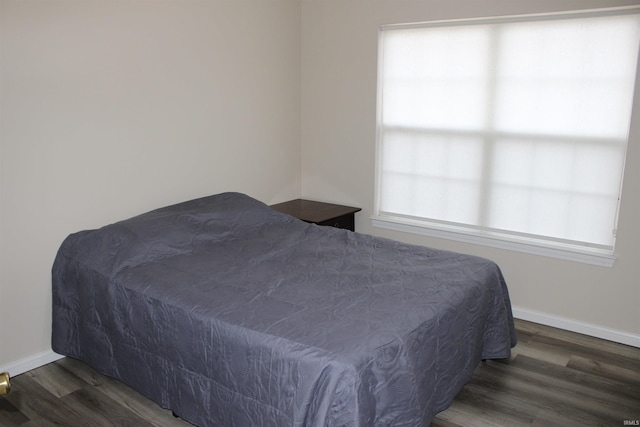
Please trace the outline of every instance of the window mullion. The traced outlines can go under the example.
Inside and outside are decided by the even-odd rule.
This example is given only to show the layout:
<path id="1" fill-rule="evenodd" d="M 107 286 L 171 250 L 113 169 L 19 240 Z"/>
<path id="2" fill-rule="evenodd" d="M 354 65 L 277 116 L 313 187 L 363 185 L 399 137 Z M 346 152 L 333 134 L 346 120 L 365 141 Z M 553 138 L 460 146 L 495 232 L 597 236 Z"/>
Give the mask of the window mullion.
<path id="1" fill-rule="evenodd" d="M 491 211 L 492 185 L 492 174 L 494 159 L 495 143 L 495 139 L 497 135 L 496 122 L 497 96 L 498 86 L 496 73 L 499 64 L 500 42 L 499 27 L 491 27 L 487 55 L 488 57 L 486 75 L 487 96 L 485 114 L 483 137 L 483 154 L 480 181 L 480 199 L 478 207 L 478 220 L 477 225 L 483 228 L 489 227 Z"/>

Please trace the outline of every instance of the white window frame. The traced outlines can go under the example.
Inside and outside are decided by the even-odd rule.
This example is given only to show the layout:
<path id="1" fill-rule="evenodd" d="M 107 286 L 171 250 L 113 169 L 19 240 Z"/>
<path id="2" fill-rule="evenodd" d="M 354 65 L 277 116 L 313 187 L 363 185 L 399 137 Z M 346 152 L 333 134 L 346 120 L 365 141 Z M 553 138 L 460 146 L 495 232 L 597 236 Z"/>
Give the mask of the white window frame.
<path id="1" fill-rule="evenodd" d="M 603 249 L 598 247 L 578 246 L 566 242 L 526 235 L 520 236 L 509 233 L 490 231 L 443 222 L 384 214 L 380 212 L 379 190 L 381 183 L 381 118 L 382 112 L 381 91 L 382 79 L 379 73 L 378 82 L 376 149 L 375 208 L 371 218 L 372 224 L 375 227 L 486 246 L 508 250 L 607 267 L 612 267 L 617 259 L 613 249 Z M 380 27 L 380 34 L 387 29 L 422 27 L 429 25 L 458 25 L 462 23 L 472 23 L 480 21 L 484 23 L 503 22 L 514 22 L 523 20 L 558 19 L 581 16 L 602 16 L 612 14 L 639 13 L 640 7 L 622 7 L 584 11 L 528 15 L 493 18 L 482 18 L 467 20 L 437 21 L 439 22 L 384 25 Z M 382 69 L 382 52 L 379 52 L 378 71 Z"/>

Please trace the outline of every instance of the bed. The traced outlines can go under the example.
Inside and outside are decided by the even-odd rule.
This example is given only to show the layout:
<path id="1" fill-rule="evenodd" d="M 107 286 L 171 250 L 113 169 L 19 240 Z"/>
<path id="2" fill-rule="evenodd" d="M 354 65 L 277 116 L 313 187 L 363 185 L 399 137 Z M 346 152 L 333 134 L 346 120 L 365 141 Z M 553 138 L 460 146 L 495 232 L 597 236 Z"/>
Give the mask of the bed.
<path id="1" fill-rule="evenodd" d="M 435 414 L 447 408 L 483 359 L 508 358 L 516 340 L 508 291 L 499 267 L 487 259 L 407 244 L 335 228 L 312 225 L 278 212 L 242 193 L 223 193 L 165 207 L 94 230 L 81 231 L 67 237 L 59 249 L 52 270 L 53 313 L 51 346 L 55 352 L 83 361 L 100 372 L 120 380 L 187 421 L 202 426 L 428 426 Z"/>

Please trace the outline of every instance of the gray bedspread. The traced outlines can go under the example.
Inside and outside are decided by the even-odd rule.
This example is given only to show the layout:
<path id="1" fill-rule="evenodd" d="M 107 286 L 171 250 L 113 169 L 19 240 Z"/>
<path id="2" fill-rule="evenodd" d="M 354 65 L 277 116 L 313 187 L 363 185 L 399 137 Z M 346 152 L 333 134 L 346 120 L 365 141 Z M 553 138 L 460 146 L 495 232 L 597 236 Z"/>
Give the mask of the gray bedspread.
<path id="1" fill-rule="evenodd" d="M 507 288 L 498 266 L 486 259 L 406 244 L 334 228 L 312 225 L 274 211 L 261 202 L 239 193 L 224 193 L 163 208 L 99 229 L 71 234 L 62 244 L 53 267 L 53 351 L 84 361 L 101 372 L 122 381 L 188 421 L 203 426 L 428 426 L 436 413 L 447 408 L 482 359 L 509 357 L 516 339 Z"/>

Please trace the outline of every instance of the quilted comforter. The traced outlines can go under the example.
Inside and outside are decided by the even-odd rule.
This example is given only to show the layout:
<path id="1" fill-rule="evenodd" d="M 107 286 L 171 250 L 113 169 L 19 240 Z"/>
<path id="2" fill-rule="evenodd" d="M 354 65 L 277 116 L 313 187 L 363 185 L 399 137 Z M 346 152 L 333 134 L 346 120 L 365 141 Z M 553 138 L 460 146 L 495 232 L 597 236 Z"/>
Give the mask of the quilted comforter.
<path id="1" fill-rule="evenodd" d="M 62 244 L 53 265 L 53 350 L 83 361 L 103 373 L 116 378 L 198 426 L 428 426 L 436 413 L 447 408 L 482 359 L 507 358 L 516 341 L 508 291 L 498 266 L 486 259 L 406 244 L 333 228 L 304 223 L 241 193 L 224 193 L 159 209 L 98 229 L 71 234 Z"/>

